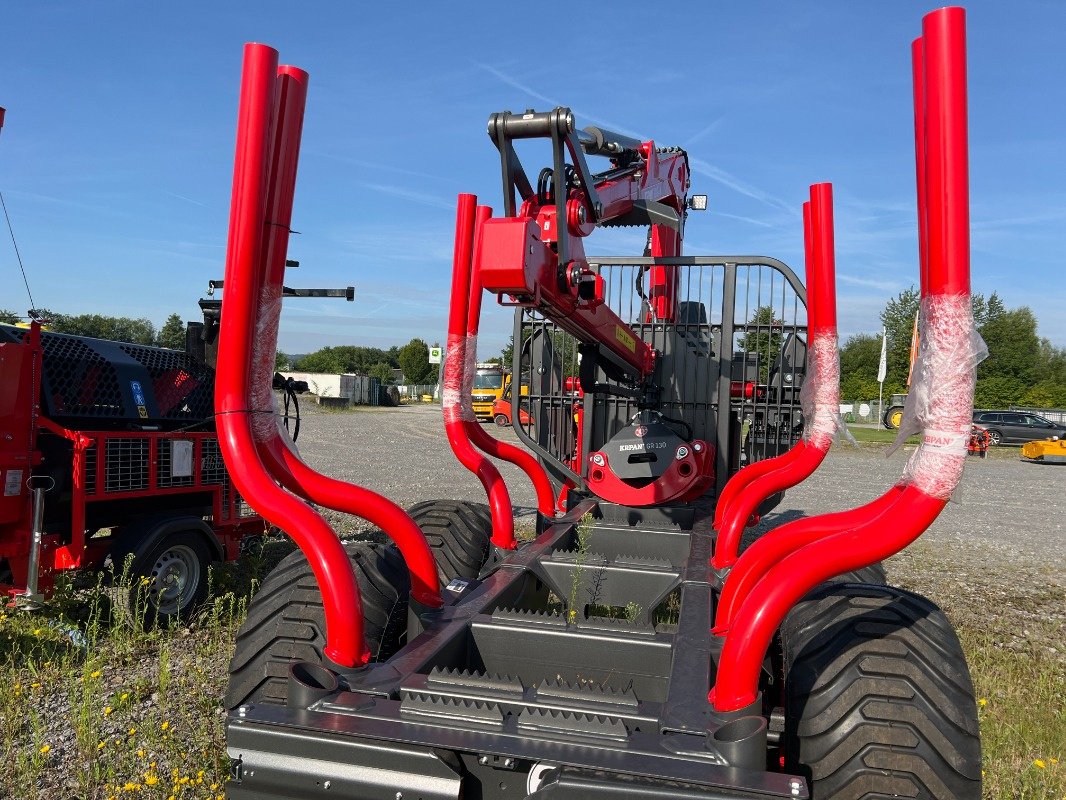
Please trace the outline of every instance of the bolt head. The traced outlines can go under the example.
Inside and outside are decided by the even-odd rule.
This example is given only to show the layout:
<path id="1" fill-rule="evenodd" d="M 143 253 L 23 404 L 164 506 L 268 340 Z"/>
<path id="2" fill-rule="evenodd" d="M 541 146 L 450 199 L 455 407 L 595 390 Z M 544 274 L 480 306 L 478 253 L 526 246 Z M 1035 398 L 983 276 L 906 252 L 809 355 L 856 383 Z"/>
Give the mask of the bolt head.
<path id="1" fill-rule="evenodd" d="M 596 453 L 598 454 L 593 455 L 592 459 L 593 463 L 598 466 L 602 466 L 605 464 L 605 460 L 602 454 Z"/>
<path id="2" fill-rule="evenodd" d="M 687 446 L 679 446 L 676 452 L 676 458 L 679 460 L 686 458 L 689 454 L 689 450 Z"/>
<path id="3" fill-rule="evenodd" d="M 702 450 L 702 445 L 696 442 L 693 446 L 694 451 L 697 452 L 701 452 Z"/>

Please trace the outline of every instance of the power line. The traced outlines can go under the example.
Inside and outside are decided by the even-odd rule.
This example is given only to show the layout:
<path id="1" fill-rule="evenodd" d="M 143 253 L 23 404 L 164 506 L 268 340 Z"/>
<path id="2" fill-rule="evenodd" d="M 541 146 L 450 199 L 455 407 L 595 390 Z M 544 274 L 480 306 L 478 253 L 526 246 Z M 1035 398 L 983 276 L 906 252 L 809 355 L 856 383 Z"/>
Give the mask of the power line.
<path id="1" fill-rule="evenodd" d="M 22 258 L 18 248 L 13 229 L 3 197 L 2 192 L 0 192 L 0 207 L 2 207 L 5 219 L 13 245 L 30 303 L 31 314 L 37 308 L 33 298 L 28 281 Z"/>

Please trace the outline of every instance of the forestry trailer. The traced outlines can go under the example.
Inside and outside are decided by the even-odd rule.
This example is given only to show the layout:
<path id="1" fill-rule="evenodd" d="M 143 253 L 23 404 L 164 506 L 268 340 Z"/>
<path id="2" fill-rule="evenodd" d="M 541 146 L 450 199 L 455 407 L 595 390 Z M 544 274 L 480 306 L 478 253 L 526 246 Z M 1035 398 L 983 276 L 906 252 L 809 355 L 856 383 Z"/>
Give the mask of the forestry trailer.
<path id="1" fill-rule="evenodd" d="M 686 212 L 703 202 L 690 195 L 687 153 L 597 128 L 578 130 L 569 109 L 491 114 L 487 131 L 500 156 L 504 192 L 500 217 L 470 195 L 459 195 L 443 403 L 444 426 L 455 455 L 484 484 L 489 506 L 445 500 L 422 502 L 407 513 L 378 494 L 322 476 L 303 463 L 267 410 L 307 77 L 261 44 L 245 49 L 216 395 L 221 446 L 237 488 L 262 515 L 288 532 L 300 547 L 266 578 L 239 633 L 228 692 L 229 798 L 507 799 L 980 797 L 980 750 L 973 690 L 957 637 L 941 611 L 919 595 L 887 586 L 880 562 L 912 542 L 935 521 L 960 480 L 970 429 L 975 367 L 982 351 L 970 313 L 964 11 L 952 7 L 928 14 L 913 48 L 923 336 L 912 394 L 918 400 L 902 427 L 924 434 L 900 481 L 864 507 L 780 524 L 741 547 L 744 533 L 786 489 L 813 474 L 829 450 L 840 423 L 831 186 L 816 183 L 803 207 L 807 284 L 782 262 L 764 257 L 683 255 Z M 478 423 L 470 405 L 483 292 L 515 308 L 515 380 L 528 386 L 528 419 L 512 419 L 522 448 L 497 441 Z M 537 491 L 539 522 L 533 541 L 517 542 L 508 490 L 488 455 L 523 468 Z M 585 241 L 598 227 L 645 225 L 650 239 L 644 257 L 598 258 L 586 254 Z M 393 544 L 343 544 L 308 501 L 355 513 L 381 527 Z M 514 150 L 516 140 L 541 140 L 549 159 L 532 181 Z"/>

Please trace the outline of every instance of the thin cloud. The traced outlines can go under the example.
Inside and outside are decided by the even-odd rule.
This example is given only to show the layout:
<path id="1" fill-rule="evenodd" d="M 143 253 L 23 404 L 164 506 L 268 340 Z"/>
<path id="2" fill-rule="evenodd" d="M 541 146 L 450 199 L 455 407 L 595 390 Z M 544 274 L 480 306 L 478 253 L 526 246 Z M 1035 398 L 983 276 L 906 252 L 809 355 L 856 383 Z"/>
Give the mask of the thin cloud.
<path id="1" fill-rule="evenodd" d="M 767 192 L 744 182 L 727 172 L 702 160 L 690 158 L 690 168 L 694 171 L 717 182 L 738 193 L 784 211 L 792 216 L 798 216 L 799 212 L 794 204 L 790 203 Z"/>
<path id="2" fill-rule="evenodd" d="M 167 190 L 163 190 L 163 193 L 170 196 L 200 207 L 211 210 L 212 207 L 200 201 Z"/>
<path id="3" fill-rule="evenodd" d="M 879 291 L 896 292 L 901 286 L 900 282 L 883 280 L 861 278 L 838 272 L 837 277 L 840 282 L 845 284 L 867 288 L 871 288 Z"/>
<path id="4" fill-rule="evenodd" d="M 564 106 L 564 104 L 539 92 L 532 87 L 521 82 L 512 76 L 490 65 L 481 62 L 473 61 L 474 65 L 494 76 L 502 82 L 554 107 Z M 571 109 L 579 119 L 624 135 L 639 139 L 643 138 L 641 134 L 631 131 L 608 120 L 602 119 L 572 107 Z"/>
<path id="5" fill-rule="evenodd" d="M 404 187 L 392 185 L 359 182 L 359 185 L 369 189 L 425 205 L 454 211 L 455 203 L 444 198 L 408 189 Z"/>
<path id="6" fill-rule="evenodd" d="M 688 147 L 701 140 L 718 129 L 726 117 L 720 116 L 701 129 L 686 141 L 685 146 Z"/>
<path id="7" fill-rule="evenodd" d="M 393 166 L 389 164 L 373 162 L 352 158 L 322 151 L 310 150 L 305 154 L 335 161 L 366 169 L 373 169 L 391 173 L 435 180 L 449 180 L 440 176 L 418 171 Z"/>

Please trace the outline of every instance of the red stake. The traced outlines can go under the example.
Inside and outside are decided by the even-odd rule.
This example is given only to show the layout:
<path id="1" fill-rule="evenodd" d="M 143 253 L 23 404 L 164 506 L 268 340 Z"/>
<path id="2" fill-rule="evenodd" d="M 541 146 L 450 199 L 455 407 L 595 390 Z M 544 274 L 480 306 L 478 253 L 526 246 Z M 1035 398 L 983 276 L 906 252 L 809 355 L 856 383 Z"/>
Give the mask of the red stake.
<path id="1" fill-rule="evenodd" d="M 435 560 L 427 541 L 416 523 L 398 505 L 370 490 L 320 474 L 303 462 L 274 412 L 272 382 L 282 301 L 285 265 L 292 213 L 301 130 L 306 93 L 307 73 L 294 67 L 283 66 L 278 69 L 279 98 L 274 151 L 272 155 L 263 259 L 259 274 L 263 278 L 257 296 L 252 376 L 253 408 L 260 412 L 252 422 L 259 455 L 268 471 L 287 489 L 317 504 L 363 518 L 380 528 L 397 544 L 410 573 L 412 598 L 423 606 L 438 608 L 443 605 Z"/>
<path id="2" fill-rule="evenodd" d="M 262 44 L 245 45 L 225 281 L 227 299 L 220 330 L 215 396 L 217 429 L 226 465 L 239 492 L 265 519 L 287 531 L 305 554 L 322 590 L 326 628 L 325 656 L 342 667 L 360 666 L 369 662 L 370 654 L 364 640 L 360 591 L 344 548 L 326 521 L 302 501 L 278 487 L 264 468 L 257 452 L 253 433 L 249 377 L 254 335 L 256 275 L 261 261 L 269 155 L 272 141 L 271 118 L 275 108 L 277 52 Z"/>
<path id="3" fill-rule="evenodd" d="M 809 477 L 823 461 L 832 444 L 839 393 L 839 379 L 836 338 L 835 264 L 831 183 L 821 183 L 810 186 L 810 202 L 804 204 L 804 231 L 806 274 L 808 293 L 808 379 L 812 385 L 811 407 L 804 410 L 811 416 L 805 422 L 805 437 L 785 454 L 745 468 L 731 479 L 739 487 L 720 498 L 717 513 L 719 533 L 711 563 L 718 570 L 735 564 L 744 528 L 761 503 L 772 494 L 796 485 Z M 744 473 L 760 467 L 748 477 Z"/>
<path id="4" fill-rule="evenodd" d="M 474 369 L 474 342 L 466 335 L 470 297 L 470 275 L 476 219 L 476 195 L 460 194 L 458 200 L 452 283 L 450 302 L 447 353 L 444 365 L 442 406 L 447 437 L 458 460 L 479 479 L 487 493 L 492 519 L 492 543 L 498 547 L 510 550 L 515 548 L 513 509 L 508 491 L 500 473 L 488 459 L 475 449 L 469 438 L 467 422 L 474 422 L 470 396 L 470 384 Z"/>
<path id="5" fill-rule="evenodd" d="M 970 429 L 976 360 L 980 349 L 974 346 L 969 291 L 968 184 L 966 115 L 965 12 L 960 8 L 944 8 L 924 16 L 921 55 L 915 58 L 915 68 L 924 71 L 924 100 L 918 95 L 916 120 L 925 120 L 924 162 L 918 161 L 919 203 L 924 175 L 928 213 L 928 277 L 923 305 L 928 391 L 922 443 L 908 464 L 902 489 L 896 487 L 884 498 L 866 507 L 867 512 L 882 513 L 845 531 L 822 537 L 785 557 L 756 584 L 739 609 L 723 645 L 716 686 L 709 696 L 718 711 L 736 711 L 757 698 L 759 676 L 768 645 L 787 612 L 815 585 L 840 573 L 858 569 L 897 553 L 924 532 L 943 509 L 959 481 L 965 459 L 965 438 Z M 826 518 L 814 518 L 808 525 L 824 522 Z M 922 159 L 923 147 L 917 147 L 917 158 Z M 962 452 L 956 450 L 961 436 Z"/>
<path id="6" fill-rule="evenodd" d="M 539 513 L 548 518 L 554 517 L 554 492 L 548 476 L 538 461 L 529 452 L 505 442 L 501 442 L 486 432 L 476 420 L 464 420 L 464 428 L 470 441 L 488 455 L 514 464 L 524 471 L 533 483 L 537 498 Z M 473 255 L 467 270 L 470 290 L 468 300 L 466 331 L 467 341 L 475 341 L 478 334 L 483 293 L 483 289 L 480 279 L 480 260 L 477 252 L 480 245 L 481 224 L 492 216 L 492 209 L 486 206 L 478 206 L 476 210 Z M 520 409 L 520 387 L 516 387 L 512 376 L 512 406 Z M 469 393 L 471 388 L 464 383 L 464 392 Z"/>

